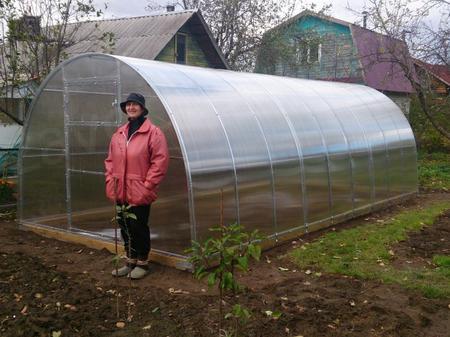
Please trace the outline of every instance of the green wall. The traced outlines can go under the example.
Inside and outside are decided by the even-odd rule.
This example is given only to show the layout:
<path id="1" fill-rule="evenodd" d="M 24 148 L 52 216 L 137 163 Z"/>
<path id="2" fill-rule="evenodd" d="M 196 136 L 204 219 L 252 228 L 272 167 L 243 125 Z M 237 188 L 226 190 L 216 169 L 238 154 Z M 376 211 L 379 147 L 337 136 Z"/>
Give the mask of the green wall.
<path id="1" fill-rule="evenodd" d="M 209 67 L 209 63 L 205 54 L 201 48 L 197 39 L 195 35 L 193 35 L 188 26 L 183 26 L 179 31 L 179 33 L 183 33 L 187 35 L 186 38 L 186 64 L 189 65 L 205 67 Z M 175 63 L 175 35 L 166 46 L 160 53 L 156 58 L 156 60 L 166 62 Z"/>
<path id="2" fill-rule="evenodd" d="M 259 51 L 255 69 L 256 72 L 303 78 L 320 79 L 348 79 L 354 82 L 363 83 L 361 68 L 357 56 L 356 48 L 353 43 L 350 28 L 346 25 L 340 24 L 312 16 L 305 16 L 271 33 L 279 36 L 265 34 L 261 48 L 268 48 Z M 309 62 L 301 61 L 299 54 L 295 52 L 295 45 L 299 51 L 309 41 L 313 41 L 320 46 L 321 57 L 319 62 Z"/>

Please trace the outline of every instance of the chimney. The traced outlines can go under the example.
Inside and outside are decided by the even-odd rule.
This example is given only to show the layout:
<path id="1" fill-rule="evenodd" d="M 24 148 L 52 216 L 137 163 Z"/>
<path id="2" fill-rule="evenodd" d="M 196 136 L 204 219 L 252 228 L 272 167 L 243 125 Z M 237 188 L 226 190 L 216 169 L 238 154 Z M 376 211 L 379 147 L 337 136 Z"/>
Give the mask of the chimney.
<path id="1" fill-rule="evenodd" d="M 167 12 L 174 12 L 175 10 L 175 6 L 173 5 L 167 5 L 166 8 Z"/>
<path id="2" fill-rule="evenodd" d="M 363 11 L 362 13 L 363 15 L 363 28 L 367 28 L 367 19 L 368 13 L 367 11 Z"/>

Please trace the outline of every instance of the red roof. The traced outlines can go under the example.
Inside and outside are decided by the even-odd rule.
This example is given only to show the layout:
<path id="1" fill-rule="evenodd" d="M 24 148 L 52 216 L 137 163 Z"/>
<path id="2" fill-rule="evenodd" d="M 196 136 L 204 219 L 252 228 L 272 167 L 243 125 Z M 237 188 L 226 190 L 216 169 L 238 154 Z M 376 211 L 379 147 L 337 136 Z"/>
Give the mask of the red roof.
<path id="1" fill-rule="evenodd" d="M 410 81 L 407 77 L 399 62 L 404 62 L 411 65 L 410 70 L 414 71 L 409 56 L 408 48 L 405 42 L 355 25 L 351 25 L 353 38 L 358 51 L 358 55 L 363 69 L 366 85 L 379 90 L 396 92 L 413 93 L 414 90 Z M 415 73 L 411 73 L 414 79 L 416 77 Z"/>
<path id="2" fill-rule="evenodd" d="M 426 70 L 437 78 L 443 82 L 448 86 L 450 86 L 450 68 L 448 65 L 430 64 L 417 59 L 413 61 L 420 67 Z"/>

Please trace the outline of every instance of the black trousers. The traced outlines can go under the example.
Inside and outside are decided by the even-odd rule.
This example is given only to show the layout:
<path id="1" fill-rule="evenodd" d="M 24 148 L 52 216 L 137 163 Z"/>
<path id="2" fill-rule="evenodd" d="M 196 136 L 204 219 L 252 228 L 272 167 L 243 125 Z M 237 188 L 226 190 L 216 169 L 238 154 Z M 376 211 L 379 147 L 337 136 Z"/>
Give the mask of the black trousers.
<path id="1" fill-rule="evenodd" d="M 122 212 L 117 213 L 119 217 L 118 223 L 119 223 L 127 257 L 131 259 L 135 259 L 147 261 L 151 246 L 150 237 L 150 232 L 148 224 L 150 209 L 150 205 L 143 205 L 141 206 L 132 206 L 126 211 L 135 215 L 136 219 L 123 216 Z"/>

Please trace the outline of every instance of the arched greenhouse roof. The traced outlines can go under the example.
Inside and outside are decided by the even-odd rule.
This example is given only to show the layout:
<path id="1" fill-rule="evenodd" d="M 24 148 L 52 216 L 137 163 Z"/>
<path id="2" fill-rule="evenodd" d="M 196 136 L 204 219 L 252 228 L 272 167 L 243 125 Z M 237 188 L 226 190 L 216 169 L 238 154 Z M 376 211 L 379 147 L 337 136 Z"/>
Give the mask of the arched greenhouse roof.
<path id="1" fill-rule="evenodd" d="M 417 191 L 416 149 L 413 134 L 406 118 L 394 103 L 378 91 L 361 85 L 299 79 L 194 67 L 102 54 L 84 54 L 64 62 L 53 71 L 42 85 L 29 114 L 21 156 L 20 219 L 22 223 L 48 227 L 103 239 L 112 238 L 110 220 L 112 209 L 104 195 L 103 161 L 106 156 L 110 137 L 116 128 L 127 120 L 117 104 L 131 92 L 142 92 L 149 103 L 150 119 L 163 130 L 169 143 L 171 160 L 168 174 L 160 189 L 160 198 L 152 207 L 150 224 L 155 250 L 181 256 L 192 240 L 210 236 L 208 229 L 222 221 L 226 223 L 240 222 L 249 230 L 256 229 L 277 240 L 292 233 L 310 231 L 369 211 L 374 208 Z"/>

